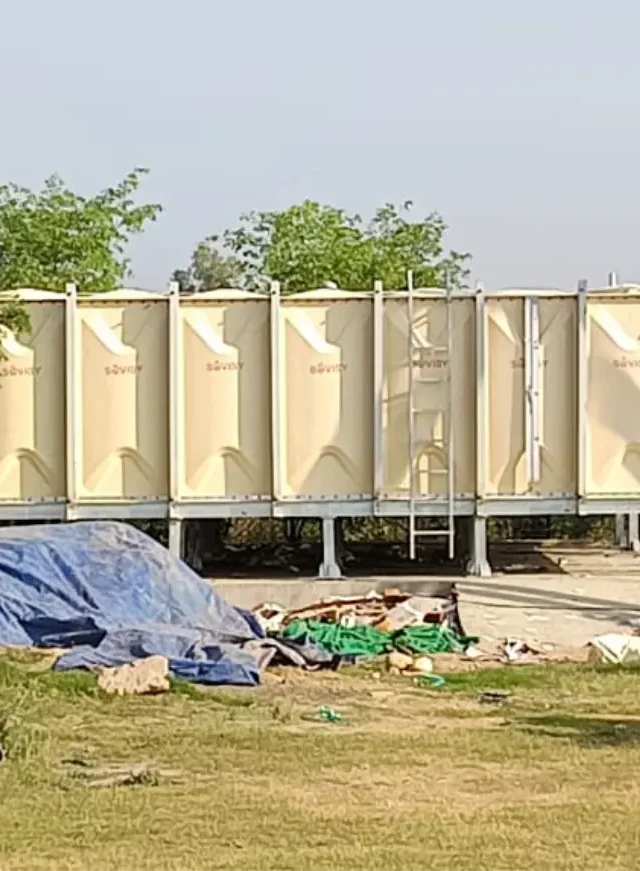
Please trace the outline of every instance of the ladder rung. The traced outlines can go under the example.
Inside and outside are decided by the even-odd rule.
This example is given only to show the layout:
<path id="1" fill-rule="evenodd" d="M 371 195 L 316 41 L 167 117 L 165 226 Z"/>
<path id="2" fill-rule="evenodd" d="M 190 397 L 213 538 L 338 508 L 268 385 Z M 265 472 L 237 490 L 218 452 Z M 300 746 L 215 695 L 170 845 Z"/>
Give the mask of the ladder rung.
<path id="1" fill-rule="evenodd" d="M 448 468 L 434 469 L 435 470 L 421 469 L 417 468 L 416 472 L 426 475 L 430 475 L 432 476 L 439 475 L 437 476 L 444 475 L 448 475 L 450 470 Z"/>
<path id="2" fill-rule="evenodd" d="M 438 530 L 425 530 L 413 529 L 413 536 L 433 537 L 437 537 L 448 536 L 451 531 L 450 529 Z"/>

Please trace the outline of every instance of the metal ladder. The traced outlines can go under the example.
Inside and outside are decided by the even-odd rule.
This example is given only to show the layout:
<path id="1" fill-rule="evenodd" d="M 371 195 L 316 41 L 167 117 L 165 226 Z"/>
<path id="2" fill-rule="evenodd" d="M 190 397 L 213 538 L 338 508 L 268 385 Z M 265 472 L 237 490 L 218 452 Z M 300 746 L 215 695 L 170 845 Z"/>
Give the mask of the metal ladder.
<path id="1" fill-rule="evenodd" d="M 408 423 L 409 439 L 409 553 L 411 561 L 416 559 L 416 538 L 421 537 L 448 537 L 448 558 L 453 560 L 455 553 L 454 482 L 454 438 L 452 414 L 452 341 L 451 288 L 447 280 L 445 301 L 446 309 L 446 344 L 425 347 L 416 331 L 414 323 L 414 292 L 412 271 L 407 273 L 407 328 L 409 383 Z M 416 426 L 418 416 L 435 410 L 442 411 L 445 417 L 444 433 L 437 439 L 432 439 L 431 444 L 441 447 L 447 456 L 446 467 L 430 471 L 431 475 L 447 476 L 447 528 L 438 530 L 416 528 L 416 503 L 422 495 L 418 492 L 419 462 L 416 440 Z M 416 406 L 416 386 L 424 383 L 441 385 L 445 391 L 444 409 L 420 408 Z M 424 358 L 424 350 L 430 355 L 446 353 L 446 374 L 444 378 L 416 376 L 415 371 Z"/>

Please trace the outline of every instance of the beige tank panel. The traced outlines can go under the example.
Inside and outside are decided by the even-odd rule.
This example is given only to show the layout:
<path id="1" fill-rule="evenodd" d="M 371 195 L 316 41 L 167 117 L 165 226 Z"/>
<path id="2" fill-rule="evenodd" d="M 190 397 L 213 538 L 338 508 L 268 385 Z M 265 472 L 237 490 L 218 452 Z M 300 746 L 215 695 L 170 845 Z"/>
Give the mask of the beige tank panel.
<path id="1" fill-rule="evenodd" d="M 183 498 L 268 497 L 271 491 L 270 430 L 270 346 L 269 299 L 248 295 L 250 302 L 243 297 L 232 301 L 223 299 L 213 302 L 193 298 L 181 304 L 179 321 L 181 351 L 178 355 L 181 429 L 179 494 Z"/>
<path id="2" fill-rule="evenodd" d="M 418 413 L 415 419 L 415 443 L 418 460 L 416 482 L 418 493 L 424 496 L 446 494 L 448 486 L 448 465 L 447 376 L 449 363 L 447 351 L 446 300 L 418 298 L 414 299 L 414 333 L 418 348 L 416 355 L 420 362 L 414 371 L 415 406 Z M 407 497 L 410 489 L 409 470 L 409 381 L 408 358 L 408 318 L 406 298 L 385 298 L 384 303 L 384 338 L 383 439 L 384 449 L 383 498 Z M 451 377 L 451 409 L 454 437 L 453 492 L 472 494 L 475 490 L 475 458 L 474 447 L 475 425 L 475 323 L 473 299 L 452 301 L 451 318 L 453 358 Z"/>
<path id="3" fill-rule="evenodd" d="M 65 395 L 64 372 L 65 357 L 64 298 L 57 301 L 25 303 L 31 322 L 31 334 L 16 336 L 8 333 L 2 340 L 1 345 L 4 359 L 0 359 L 0 500 L 19 502 L 46 499 L 64 500 L 66 488 L 65 437 Z"/>
<path id="4" fill-rule="evenodd" d="M 280 300 L 277 358 L 278 444 L 272 445 L 271 397 L 271 297 L 236 291 L 217 291 L 180 300 L 178 317 L 177 426 L 177 497 L 187 500 L 270 498 L 275 461 L 276 499 L 370 498 L 374 485 L 373 296 L 322 289 Z M 78 501 L 98 502 L 169 499 L 169 296 L 124 291 L 78 298 L 75 331 L 75 480 Z M 507 497 L 574 494 L 577 490 L 578 425 L 577 296 L 539 295 L 540 355 L 538 415 L 540 426 L 540 481 L 529 482 L 526 437 L 527 403 L 524 362 L 526 293 L 485 299 L 486 497 Z M 65 423 L 65 297 L 27 289 L 18 293 L 28 308 L 33 328 L 28 336 L 3 336 L 0 373 L 0 501 L 18 503 L 67 498 Z M 640 298 L 590 294 L 587 303 L 587 381 L 585 447 L 585 495 L 596 497 L 640 498 Z M 446 300 L 417 294 L 414 301 L 414 334 L 420 363 L 414 368 L 416 417 L 417 492 L 425 498 L 447 494 L 447 373 L 451 364 L 451 409 L 454 438 L 453 490 L 469 496 L 475 492 L 475 301 L 472 295 L 451 302 L 453 361 L 447 360 Z M 407 296 L 383 298 L 382 498 L 403 498 L 409 491 Z"/>
<path id="5" fill-rule="evenodd" d="M 588 495 L 601 496 L 605 495 L 638 497 L 640 490 L 640 299 L 596 299 L 589 297 L 587 309 L 587 345 L 588 367 L 586 438 L 586 490 Z"/>
<path id="6" fill-rule="evenodd" d="M 577 447 L 576 298 L 539 298 L 540 335 L 539 412 L 541 440 L 540 461 L 540 481 L 530 485 L 526 449 L 526 409 L 524 353 L 525 331 L 525 303 L 523 298 L 494 298 L 486 300 L 486 344 L 488 453 L 487 472 L 487 496 L 522 496 L 533 493 L 560 494 L 576 492 L 577 480 L 576 451 Z"/>
<path id="7" fill-rule="evenodd" d="M 78 301 L 76 329 L 77 391 L 79 430 L 76 435 L 77 447 L 77 491 L 79 500 L 158 499 L 168 497 L 168 301 L 100 302 L 92 298 Z"/>
<path id="8" fill-rule="evenodd" d="M 324 300 L 320 298 L 296 300 L 289 298 L 281 302 L 279 362 L 280 382 L 280 476 L 282 491 L 277 497 L 342 497 L 373 493 L 373 383 L 372 300 Z"/>

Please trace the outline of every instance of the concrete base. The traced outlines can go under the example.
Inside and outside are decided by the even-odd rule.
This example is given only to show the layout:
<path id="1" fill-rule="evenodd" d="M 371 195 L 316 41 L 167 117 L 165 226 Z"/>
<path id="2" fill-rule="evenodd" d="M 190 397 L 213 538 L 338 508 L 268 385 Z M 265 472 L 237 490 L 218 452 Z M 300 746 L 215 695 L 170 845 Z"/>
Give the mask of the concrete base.
<path id="1" fill-rule="evenodd" d="M 324 579 L 338 579 L 342 578 L 342 571 L 337 559 L 337 551 L 336 544 L 338 540 L 341 540 L 341 536 L 337 529 L 339 520 L 332 518 L 324 518 L 322 521 L 322 530 L 323 560 L 319 567 L 318 574 L 319 578 Z"/>
<path id="2" fill-rule="evenodd" d="M 390 576 L 384 579 L 328 581 L 276 580 L 224 580 L 213 582 L 218 592 L 231 604 L 250 609 L 263 602 L 275 602 L 286 608 L 298 608 L 307 606 L 322 598 L 345 595 L 363 595 L 372 589 L 397 587 L 413 594 L 446 595 L 452 581 L 456 583 L 460 597 L 459 602 L 462 624 L 467 633 L 481 636 L 483 640 L 497 645 L 509 637 L 521 638 L 535 646 L 548 643 L 555 646 L 584 645 L 594 636 L 611 632 L 627 632 L 640 626 L 640 585 L 637 579 L 614 575 L 604 578 L 546 574 L 541 576 L 519 575 L 483 580 L 472 578 L 435 578 L 431 579 Z"/>
<path id="3" fill-rule="evenodd" d="M 264 602 L 276 603 L 288 609 L 292 609 L 306 607 L 322 599 L 334 596 L 355 597 L 364 596 L 372 590 L 383 591 L 392 587 L 408 591 L 413 595 L 440 596 L 449 596 L 455 579 L 447 578 L 421 578 L 389 577 L 384 579 L 376 578 L 369 579 L 315 580 L 288 579 L 284 580 L 246 580 L 224 579 L 211 581 L 212 585 L 226 600 L 235 606 L 250 609 Z"/>

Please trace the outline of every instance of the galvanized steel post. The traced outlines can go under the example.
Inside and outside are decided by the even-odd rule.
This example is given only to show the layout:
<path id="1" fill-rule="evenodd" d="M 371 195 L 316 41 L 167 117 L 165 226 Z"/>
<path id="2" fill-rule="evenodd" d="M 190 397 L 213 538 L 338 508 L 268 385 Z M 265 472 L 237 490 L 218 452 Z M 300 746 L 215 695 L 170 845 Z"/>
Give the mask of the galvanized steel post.
<path id="1" fill-rule="evenodd" d="M 631 512 L 626 516 L 623 514 L 617 514 L 615 518 L 615 537 L 616 543 L 621 547 L 628 547 L 634 550 L 638 550 L 638 516 L 637 512 Z M 608 278 L 608 288 L 614 288 L 618 286 L 618 274 L 614 271 L 609 273 Z"/>
<path id="2" fill-rule="evenodd" d="M 281 467 L 281 440 L 280 395 L 281 386 L 280 371 L 280 283 L 275 281 L 271 283 L 270 294 L 270 349 L 271 377 L 270 381 L 271 393 L 271 466 L 272 488 L 272 509 L 280 499 L 282 494 Z"/>
<path id="3" fill-rule="evenodd" d="M 181 417 L 179 383 L 179 364 L 181 348 L 179 328 L 179 298 L 180 290 L 178 282 L 170 282 L 169 289 L 168 344 L 169 348 L 168 360 L 169 368 L 169 395 L 168 399 L 169 411 L 169 493 L 168 544 L 170 552 L 180 558 L 183 550 L 183 535 L 182 518 L 177 512 L 180 493 L 181 469 Z"/>
<path id="4" fill-rule="evenodd" d="M 621 547 L 626 547 L 628 543 L 626 532 L 626 519 L 624 514 L 616 514 L 615 519 L 615 540 L 617 545 Z M 608 278 L 608 288 L 616 287 L 618 283 L 617 273 L 614 271 L 609 273 Z"/>
<path id="5" fill-rule="evenodd" d="M 322 517 L 322 533 L 323 555 L 322 562 L 319 567 L 318 576 L 323 579 L 340 579 L 342 575 L 341 569 L 336 558 L 336 518 L 332 517 Z"/>
<path id="6" fill-rule="evenodd" d="M 470 536 L 470 559 L 467 566 L 468 573 L 481 577 L 490 577 L 492 572 L 487 556 L 487 518 L 484 502 L 486 495 L 486 461 L 487 453 L 486 430 L 487 424 L 486 401 L 486 343 L 485 306 L 484 285 L 479 281 L 476 286 L 475 299 L 475 359 L 476 381 L 475 412 L 476 446 L 476 496 L 473 520 L 473 526 Z"/>
<path id="7" fill-rule="evenodd" d="M 66 285 L 65 310 L 65 443 L 66 465 L 66 505 L 65 520 L 70 521 L 76 519 L 76 513 L 78 469 L 76 464 L 77 454 L 76 435 L 79 431 L 80 421 L 77 392 L 76 316 L 77 302 L 77 290 L 75 285 L 71 283 Z"/>
<path id="8" fill-rule="evenodd" d="M 373 311 L 373 367 L 374 371 L 373 386 L 373 422 L 374 482 L 374 497 L 373 512 L 375 516 L 378 512 L 384 486 L 384 442 L 383 419 L 384 365 L 384 310 L 383 285 L 381 281 L 374 281 Z"/>
<path id="9" fill-rule="evenodd" d="M 588 287 L 586 279 L 578 282 L 578 294 L 577 299 L 578 315 L 577 319 L 578 331 L 577 353 L 578 377 L 578 483 L 577 491 L 578 503 L 578 514 L 584 514 L 584 502 L 586 498 L 587 480 L 587 421 L 588 377 L 587 342 L 587 297 Z"/>

